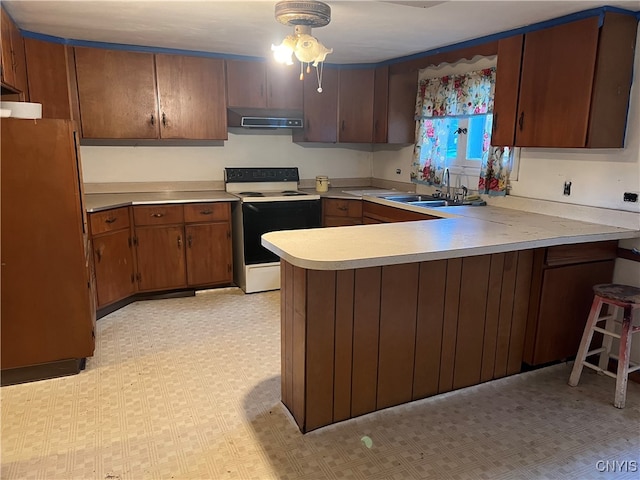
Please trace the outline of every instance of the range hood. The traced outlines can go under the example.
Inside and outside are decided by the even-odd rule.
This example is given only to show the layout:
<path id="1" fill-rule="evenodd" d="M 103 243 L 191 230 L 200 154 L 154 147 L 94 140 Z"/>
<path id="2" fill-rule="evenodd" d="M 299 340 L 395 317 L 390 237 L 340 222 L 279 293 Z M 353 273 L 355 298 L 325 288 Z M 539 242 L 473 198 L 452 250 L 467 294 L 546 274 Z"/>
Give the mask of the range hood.
<path id="1" fill-rule="evenodd" d="M 298 111 L 279 110 L 271 109 L 244 109 L 234 108 L 227 110 L 228 123 L 228 127 L 260 128 L 270 129 L 287 128 L 303 128 L 303 119 L 302 112 Z"/>

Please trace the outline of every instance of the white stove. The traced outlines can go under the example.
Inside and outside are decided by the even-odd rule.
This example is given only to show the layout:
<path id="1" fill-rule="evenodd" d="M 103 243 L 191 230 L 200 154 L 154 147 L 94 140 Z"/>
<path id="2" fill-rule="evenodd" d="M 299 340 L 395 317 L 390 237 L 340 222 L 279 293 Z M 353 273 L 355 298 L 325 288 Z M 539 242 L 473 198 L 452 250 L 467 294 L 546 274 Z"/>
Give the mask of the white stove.
<path id="1" fill-rule="evenodd" d="M 321 227 L 321 215 L 320 198 L 318 194 L 303 192 L 298 189 L 299 175 L 297 167 L 269 168 L 225 168 L 225 191 L 238 196 L 241 202 L 233 208 L 234 282 L 247 293 L 280 289 L 280 259 L 261 245 L 261 236 L 265 233 L 278 230 L 313 228 Z"/>

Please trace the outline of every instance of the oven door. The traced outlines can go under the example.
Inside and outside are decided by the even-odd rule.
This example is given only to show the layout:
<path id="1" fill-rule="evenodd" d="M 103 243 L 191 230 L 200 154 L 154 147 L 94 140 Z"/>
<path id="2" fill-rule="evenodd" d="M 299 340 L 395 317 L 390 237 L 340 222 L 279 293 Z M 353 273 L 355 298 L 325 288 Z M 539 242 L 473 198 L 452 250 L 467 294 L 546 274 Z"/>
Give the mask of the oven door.
<path id="1" fill-rule="evenodd" d="M 266 263 L 279 261 L 280 257 L 261 246 L 261 235 L 272 231 L 311 228 L 321 227 L 321 211 L 320 200 L 298 200 L 300 201 L 242 202 L 242 212 L 244 240 L 244 259 L 246 265 Z"/>

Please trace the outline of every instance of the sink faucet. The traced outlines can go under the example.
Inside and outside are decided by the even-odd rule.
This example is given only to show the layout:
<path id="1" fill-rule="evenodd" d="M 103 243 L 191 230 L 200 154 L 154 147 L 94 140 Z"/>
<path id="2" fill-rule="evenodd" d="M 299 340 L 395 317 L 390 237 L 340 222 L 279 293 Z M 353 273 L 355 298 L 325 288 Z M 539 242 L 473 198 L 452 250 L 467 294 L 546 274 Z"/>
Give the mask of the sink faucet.
<path id="1" fill-rule="evenodd" d="M 443 176 L 443 181 L 446 182 L 447 189 L 446 192 L 446 199 L 451 199 L 450 188 L 450 173 L 448 168 L 445 168 Z"/>

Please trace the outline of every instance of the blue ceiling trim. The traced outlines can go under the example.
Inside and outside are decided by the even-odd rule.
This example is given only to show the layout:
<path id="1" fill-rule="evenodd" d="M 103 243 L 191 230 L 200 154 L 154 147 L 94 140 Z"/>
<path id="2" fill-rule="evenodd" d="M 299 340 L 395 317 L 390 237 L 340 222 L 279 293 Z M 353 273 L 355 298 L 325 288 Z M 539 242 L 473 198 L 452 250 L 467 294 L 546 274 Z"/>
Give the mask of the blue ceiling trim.
<path id="1" fill-rule="evenodd" d="M 340 69 L 358 69 L 373 68 L 395 64 L 418 59 L 446 52 L 474 46 L 520 34 L 524 34 L 534 31 L 594 16 L 600 16 L 600 26 L 603 21 L 605 12 L 619 13 L 633 16 L 640 22 L 640 11 L 635 12 L 611 6 L 604 6 L 570 14 L 564 16 L 518 28 L 442 47 L 376 63 L 346 64 L 337 64 L 325 63 L 330 67 Z M 147 53 L 174 54 L 214 58 L 257 61 L 265 61 L 265 57 L 236 55 L 219 53 L 133 45 L 77 40 L 53 36 L 27 31 L 20 30 L 24 37 L 72 46 L 77 46 L 131 51 Z"/>

